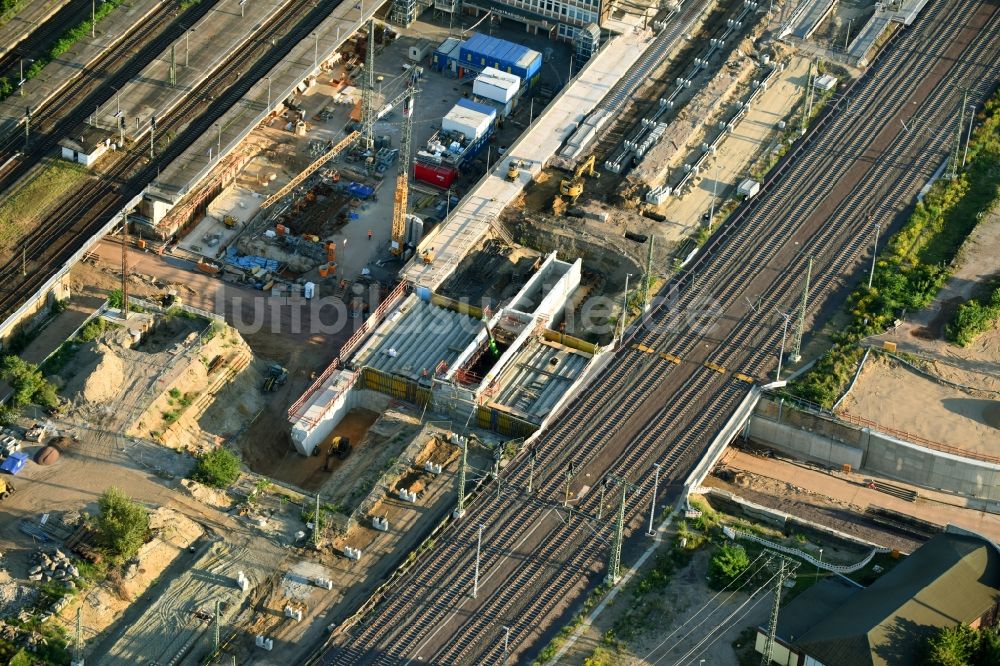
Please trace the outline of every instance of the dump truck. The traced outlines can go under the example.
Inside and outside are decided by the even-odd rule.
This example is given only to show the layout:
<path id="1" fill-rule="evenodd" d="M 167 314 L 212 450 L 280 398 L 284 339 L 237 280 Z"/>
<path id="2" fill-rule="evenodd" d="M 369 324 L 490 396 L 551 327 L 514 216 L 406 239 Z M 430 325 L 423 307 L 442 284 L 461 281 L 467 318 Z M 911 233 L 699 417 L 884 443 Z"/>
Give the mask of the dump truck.
<path id="1" fill-rule="evenodd" d="M 11 494 L 15 492 L 15 489 L 11 483 L 4 478 L 0 477 L 0 500 L 3 500 L 9 497 Z"/>

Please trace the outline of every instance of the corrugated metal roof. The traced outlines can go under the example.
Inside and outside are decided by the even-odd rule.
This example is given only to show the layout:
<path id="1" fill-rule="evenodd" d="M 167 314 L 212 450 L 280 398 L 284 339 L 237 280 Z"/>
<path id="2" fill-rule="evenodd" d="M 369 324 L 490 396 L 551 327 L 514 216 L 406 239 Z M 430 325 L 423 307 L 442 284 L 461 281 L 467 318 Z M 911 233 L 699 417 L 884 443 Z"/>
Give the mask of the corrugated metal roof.
<path id="1" fill-rule="evenodd" d="M 441 54 L 450 55 L 461 46 L 462 42 L 458 38 L 448 37 L 436 48 L 435 52 Z"/>
<path id="2" fill-rule="evenodd" d="M 384 372 L 404 376 L 414 380 L 422 379 L 425 369 L 430 374 L 443 361 L 450 366 L 458 356 L 475 338 L 482 328 L 482 324 L 475 319 L 444 308 L 438 307 L 411 295 L 397 313 L 377 331 L 373 339 L 359 355 L 355 361 L 356 366 L 369 366 Z"/>
<path id="3" fill-rule="evenodd" d="M 566 347 L 532 338 L 514 358 L 499 379 L 501 389 L 494 402 L 509 408 L 526 416 L 536 422 L 540 422 L 583 372 L 590 358 Z"/>
<path id="4" fill-rule="evenodd" d="M 496 116 L 496 109 L 487 105 L 464 98 L 460 98 L 455 106 L 477 112 L 491 119 Z M 455 111 L 454 107 L 451 111 Z M 448 115 L 452 115 L 450 111 Z"/>
<path id="5" fill-rule="evenodd" d="M 486 67 L 476 79 L 476 81 L 480 81 L 486 84 L 494 86 L 503 90 L 518 89 L 520 85 L 520 78 L 515 75 L 490 67 Z"/>

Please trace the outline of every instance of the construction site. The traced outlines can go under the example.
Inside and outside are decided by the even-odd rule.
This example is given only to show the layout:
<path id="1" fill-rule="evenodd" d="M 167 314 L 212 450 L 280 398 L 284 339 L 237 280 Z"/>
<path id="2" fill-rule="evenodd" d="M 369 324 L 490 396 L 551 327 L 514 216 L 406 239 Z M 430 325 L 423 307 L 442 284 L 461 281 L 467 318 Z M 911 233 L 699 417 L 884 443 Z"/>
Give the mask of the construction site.
<path id="1" fill-rule="evenodd" d="M 730 212 L 759 193 L 769 171 L 863 67 L 900 19 L 869 2 L 783 2 L 772 11 L 749 0 L 722 0 L 613 12 L 602 25 L 592 52 L 581 37 L 554 41 L 499 13 L 446 10 L 401 2 L 370 10 L 344 29 L 332 22 L 302 44 L 307 76 L 290 65 L 255 87 L 235 119 L 220 122 L 156 178 L 137 206 L 68 273 L 73 299 L 50 335 L 25 352 L 59 391 L 60 410 L 23 419 L 9 432 L 33 459 L 4 508 L 14 517 L 0 533 L 6 580 L 0 580 L 0 617 L 18 617 L 17 645 L 64 644 L 97 663 L 308 663 L 342 626 L 354 626 L 376 606 L 380 589 L 411 574 L 419 557 L 481 492 L 500 494 L 500 473 L 607 367 L 631 322 L 649 310 L 660 286 L 689 263 Z M 91 573 L 100 544 L 87 516 L 110 480 L 152 510 L 149 536 L 135 557 L 100 580 Z M 719 466 L 705 487 L 781 494 L 741 451 Z M 189 478 L 201 458 L 221 448 L 238 454 L 243 471 L 229 488 L 215 488 Z M 975 419 L 972 438 L 987 438 L 994 420 Z M 878 541 L 876 520 L 867 520 L 865 539 Z M 846 542 L 844 562 L 861 553 L 858 543 Z M 844 406 L 868 418 L 860 397 Z M 899 378 L 867 389 L 898 391 Z"/>

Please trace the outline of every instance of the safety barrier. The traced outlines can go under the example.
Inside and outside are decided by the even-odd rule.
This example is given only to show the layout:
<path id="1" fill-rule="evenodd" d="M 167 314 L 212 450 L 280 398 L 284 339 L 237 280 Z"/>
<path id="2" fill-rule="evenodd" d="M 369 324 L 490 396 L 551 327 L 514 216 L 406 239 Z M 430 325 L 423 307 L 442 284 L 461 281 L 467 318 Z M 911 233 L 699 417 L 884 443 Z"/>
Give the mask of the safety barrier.
<path id="1" fill-rule="evenodd" d="M 599 348 L 597 344 L 591 343 L 584 340 L 549 329 L 545 329 L 543 333 L 544 339 L 551 342 L 556 342 L 562 345 L 585 353 L 596 354 Z"/>
<path id="2" fill-rule="evenodd" d="M 332 363 L 331 363 L 288 410 L 288 416 L 290 420 L 296 420 L 302 416 L 301 409 L 305 403 L 320 387 L 339 367 L 339 359 L 335 357 Z"/>
<path id="3" fill-rule="evenodd" d="M 528 437 L 538 430 L 538 426 L 534 424 L 502 411 L 486 406 L 477 407 L 476 422 L 478 427 L 496 432 L 511 437 Z"/>

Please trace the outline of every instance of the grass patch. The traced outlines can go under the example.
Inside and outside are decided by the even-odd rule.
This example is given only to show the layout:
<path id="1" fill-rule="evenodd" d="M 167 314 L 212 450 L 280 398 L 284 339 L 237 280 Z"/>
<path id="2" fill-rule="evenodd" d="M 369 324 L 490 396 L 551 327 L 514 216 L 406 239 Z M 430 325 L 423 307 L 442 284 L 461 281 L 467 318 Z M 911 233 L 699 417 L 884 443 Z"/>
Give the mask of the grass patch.
<path id="1" fill-rule="evenodd" d="M 834 335 L 834 344 L 809 372 L 791 385 L 791 394 L 827 408 L 832 407 L 850 380 L 861 354 L 858 344 L 866 337 L 886 331 L 898 317 L 928 307 L 950 275 L 952 263 L 969 234 L 986 212 L 1000 200 L 1000 91 L 984 104 L 978 118 L 981 124 L 973 133 L 968 149 L 969 160 L 966 169 L 953 180 L 939 180 L 932 187 L 922 202 L 918 203 L 906 224 L 888 242 L 877 260 L 872 287 L 860 284 L 848 298 L 847 305 L 851 320 L 844 329 Z M 975 331 L 986 325 L 990 312 L 972 306 L 965 311 L 963 323 L 954 327 L 955 334 L 975 335 Z"/>
<path id="2" fill-rule="evenodd" d="M 116 324 L 112 323 L 101 317 L 95 317 L 83 327 L 77 336 L 63 342 L 52 355 L 51 355 L 39 366 L 45 376 L 51 376 L 59 373 L 75 356 L 83 344 L 95 340 L 105 332 L 120 327 Z"/>
<path id="3" fill-rule="evenodd" d="M 49 210 L 91 176 L 84 166 L 60 160 L 53 160 L 42 168 L 22 186 L 0 202 L 0 249 L 9 250 L 35 222 L 43 218 Z"/>

